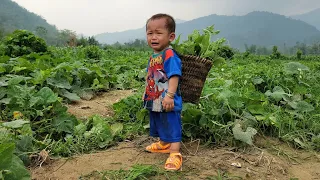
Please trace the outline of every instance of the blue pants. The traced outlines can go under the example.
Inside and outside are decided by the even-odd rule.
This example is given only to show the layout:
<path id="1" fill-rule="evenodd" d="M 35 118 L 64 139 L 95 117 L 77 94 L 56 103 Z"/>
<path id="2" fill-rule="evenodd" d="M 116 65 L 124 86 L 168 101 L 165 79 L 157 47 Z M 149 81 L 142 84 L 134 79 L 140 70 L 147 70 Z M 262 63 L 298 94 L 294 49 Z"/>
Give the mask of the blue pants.
<path id="1" fill-rule="evenodd" d="M 150 136 L 156 137 L 160 137 L 160 140 L 166 142 L 170 143 L 177 142 L 181 142 L 182 132 L 181 116 L 181 112 L 180 111 L 176 112 L 175 111 L 169 112 L 154 112 L 150 111 Z"/>

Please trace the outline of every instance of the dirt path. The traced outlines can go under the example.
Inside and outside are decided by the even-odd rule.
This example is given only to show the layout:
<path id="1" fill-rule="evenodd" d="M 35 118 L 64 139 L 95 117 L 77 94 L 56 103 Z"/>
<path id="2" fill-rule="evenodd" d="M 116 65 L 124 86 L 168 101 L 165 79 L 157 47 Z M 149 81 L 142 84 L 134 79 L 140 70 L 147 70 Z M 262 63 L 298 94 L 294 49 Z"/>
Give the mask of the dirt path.
<path id="1" fill-rule="evenodd" d="M 260 148 L 251 148 L 241 151 L 230 148 L 212 148 L 199 146 L 199 141 L 189 142 L 184 142 L 182 149 L 182 153 L 184 157 L 182 174 L 185 179 L 204 179 L 218 175 L 218 171 L 228 173 L 230 179 L 240 179 L 230 177 L 241 177 L 241 179 L 258 180 L 280 180 L 294 178 L 301 180 L 320 180 L 320 157 L 319 153 L 309 152 L 296 150 L 269 138 L 265 139 L 260 138 L 255 144 Z M 144 136 L 129 142 L 122 142 L 115 146 L 107 150 L 95 153 L 53 160 L 48 164 L 44 164 L 40 167 L 31 168 L 32 175 L 32 179 L 37 180 L 71 180 L 78 179 L 82 176 L 90 174 L 93 172 L 102 172 L 108 170 L 113 170 L 128 169 L 137 164 L 151 164 L 156 165 L 162 168 L 167 157 L 167 154 L 153 154 L 144 152 L 144 147 L 156 140 Z M 69 105 L 69 112 L 73 113 L 79 118 L 85 118 L 95 114 L 99 114 L 103 116 L 112 116 L 113 113 L 111 107 L 112 104 L 134 93 L 130 91 L 111 91 L 90 101 L 82 101 L 76 104 Z M 92 176 L 91 179 L 97 179 Z"/>
<path id="2" fill-rule="evenodd" d="M 308 152 L 294 150 L 284 145 L 278 145 L 273 142 L 272 149 L 253 149 L 242 152 L 236 152 L 231 148 L 221 148 L 215 149 L 206 147 L 198 146 L 198 141 L 190 143 L 185 143 L 182 150 L 184 156 L 183 171 L 185 179 L 204 179 L 207 177 L 217 175 L 218 169 L 222 172 L 228 172 L 230 178 L 236 176 L 245 179 L 256 180 L 260 179 L 281 180 L 293 178 L 297 178 L 300 180 L 315 180 L 320 179 L 320 158 L 319 154 Z M 144 147 L 153 141 L 150 137 L 142 137 L 131 142 L 123 142 L 118 145 L 107 150 L 91 154 L 87 154 L 70 158 L 60 159 L 41 167 L 32 168 L 32 178 L 35 180 L 58 180 L 63 179 L 69 180 L 78 179 L 80 176 L 87 175 L 95 171 L 101 172 L 107 170 L 114 170 L 127 169 L 136 164 L 155 164 L 162 168 L 167 156 L 166 154 L 155 154 L 144 152 Z M 231 164 L 237 164 L 242 167 L 237 167 Z"/>
<path id="3" fill-rule="evenodd" d="M 113 90 L 115 91 L 111 91 L 104 93 L 103 93 L 99 96 L 98 96 L 91 100 L 80 100 L 79 102 L 71 104 L 68 105 L 68 112 L 75 115 L 77 118 L 82 119 L 86 119 L 91 116 L 95 114 L 98 114 L 104 117 L 111 116 L 113 115 L 112 107 L 110 106 L 115 103 L 122 99 L 127 97 L 133 94 L 133 90 Z"/>

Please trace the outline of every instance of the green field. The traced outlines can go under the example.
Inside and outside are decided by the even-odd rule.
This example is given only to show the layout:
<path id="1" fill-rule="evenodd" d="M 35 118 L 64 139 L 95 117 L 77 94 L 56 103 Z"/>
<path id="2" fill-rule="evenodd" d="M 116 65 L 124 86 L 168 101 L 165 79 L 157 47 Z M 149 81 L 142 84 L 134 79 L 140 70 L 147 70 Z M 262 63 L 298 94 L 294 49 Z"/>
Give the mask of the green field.
<path id="1" fill-rule="evenodd" d="M 103 49 L 97 46 L 75 47 L 47 47 L 41 50 L 41 40 L 35 40 L 36 44 L 32 44 L 34 36 L 29 34 L 26 39 L 18 39 L 16 35 L 8 36 L 0 46 L 0 178 L 17 179 L 30 178 L 30 174 L 26 167 L 32 164 L 32 156 L 45 149 L 52 156 L 60 156 L 69 157 L 76 154 L 89 153 L 96 150 L 106 149 L 118 142 L 148 134 L 148 114 L 142 107 L 141 97 L 143 90 L 145 70 L 150 51 Z M 248 53 L 236 53 L 231 57 L 222 56 L 222 42 L 216 42 L 210 51 L 203 52 L 208 58 L 212 58 L 214 65 L 209 73 L 199 104 L 192 104 L 184 103 L 183 108 L 183 134 L 184 140 L 201 139 L 203 144 L 216 147 L 222 146 L 235 147 L 255 147 L 255 138 L 259 136 L 274 137 L 295 147 L 307 151 L 320 151 L 320 83 L 320 56 L 287 56 L 275 53 L 271 55 L 259 56 Z M 96 115 L 84 120 L 77 119 L 74 115 L 67 112 L 66 104 L 84 99 L 89 100 L 99 95 L 99 93 L 121 89 L 135 89 L 135 94 L 113 105 L 115 113 L 113 117 L 106 118 Z"/>

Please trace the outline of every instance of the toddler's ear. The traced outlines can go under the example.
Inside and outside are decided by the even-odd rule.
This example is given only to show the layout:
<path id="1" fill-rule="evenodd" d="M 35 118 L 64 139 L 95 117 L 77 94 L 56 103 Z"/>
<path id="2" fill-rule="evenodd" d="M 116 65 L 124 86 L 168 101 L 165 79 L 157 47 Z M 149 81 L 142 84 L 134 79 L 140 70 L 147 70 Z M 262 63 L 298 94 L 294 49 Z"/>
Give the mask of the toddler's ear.
<path id="1" fill-rule="evenodd" d="M 174 41 L 175 37 L 176 36 L 174 32 L 172 32 L 171 34 L 170 32 L 169 38 L 170 42 Z"/>

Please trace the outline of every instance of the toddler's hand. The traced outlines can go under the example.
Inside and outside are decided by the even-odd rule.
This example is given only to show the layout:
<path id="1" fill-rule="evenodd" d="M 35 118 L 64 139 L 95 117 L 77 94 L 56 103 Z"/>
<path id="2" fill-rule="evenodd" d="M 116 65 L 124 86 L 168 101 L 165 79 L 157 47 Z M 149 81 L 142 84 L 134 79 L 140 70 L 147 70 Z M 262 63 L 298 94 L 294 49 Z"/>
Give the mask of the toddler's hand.
<path id="1" fill-rule="evenodd" d="M 169 96 L 165 96 L 162 102 L 163 109 L 168 112 L 168 111 L 172 111 L 174 108 L 174 101 L 173 99 L 168 97 Z"/>

